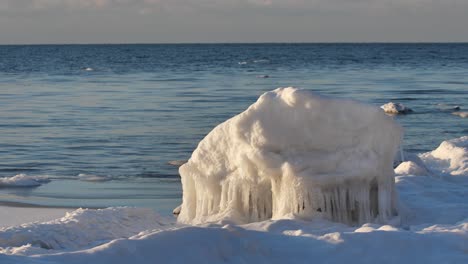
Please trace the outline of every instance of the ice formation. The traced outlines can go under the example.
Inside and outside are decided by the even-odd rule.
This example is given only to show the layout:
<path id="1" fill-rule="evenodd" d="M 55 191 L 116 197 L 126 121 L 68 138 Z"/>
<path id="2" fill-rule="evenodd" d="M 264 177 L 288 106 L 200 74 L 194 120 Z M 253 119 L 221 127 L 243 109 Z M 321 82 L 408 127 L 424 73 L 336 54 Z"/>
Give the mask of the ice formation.
<path id="1" fill-rule="evenodd" d="M 12 177 L 0 177 L 0 187 L 34 187 L 42 185 L 42 184 L 50 182 L 50 178 L 43 176 L 29 176 L 25 174 L 19 174 Z"/>
<path id="2" fill-rule="evenodd" d="M 396 103 L 390 102 L 381 106 L 385 113 L 390 114 L 406 114 L 412 112 L 412 109 L 411 109 L 400 103 Z"/>
<path id="3" fill-rule="evenodd" d="M 426 164 L 430 171 L 440 175 L 463 176 L 468 176 L 468 136 L 464 136 L 459 138 L 445 141 L 442 142 L 438 148 L 430 152 L 424 153 L 420 155 L 421 160 Z"/>
<path id="4" fill-rule="evenodd" d="M 393 158 L 400 142 L 401 128 L 378 108 L 348 100 L 323 98 L 308 91 L 290 87 L 277 89 L 264 94 L 244 112 L 215 127 L 199 144 L 187 163 L 179 168 L 183 189 L 183 201 L 177 221 L 185 223 L 198 223 L 227 219 L 242 223 L 251 222 L 272 218 L 276 219 L 291 215 L 309 217 L 320 214 L 332 220 L 350 224 L 356 224 L 372 221 L 385 222 L 397 213 L 394 183 Z"/>

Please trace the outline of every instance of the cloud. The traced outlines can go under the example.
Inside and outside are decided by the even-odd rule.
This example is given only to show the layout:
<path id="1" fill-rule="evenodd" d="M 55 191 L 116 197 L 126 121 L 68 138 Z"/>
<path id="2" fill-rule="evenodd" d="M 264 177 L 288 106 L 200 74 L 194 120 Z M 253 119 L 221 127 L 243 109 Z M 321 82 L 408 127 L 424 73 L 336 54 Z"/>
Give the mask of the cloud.
<path id="1" fill-rule="evenodd" d="M 442 1 L 432 0 L 0 0 L 0 12 L 5 13 L 45 11 L 52 10 L 91 10 L 102 11 L 119 9 L 142 14 L 151 14 L 157 12 L 175 13 L 184 14 L 188 12 L 210 12 L 233 13 L 237 11 L 254 12 L 258 12 L 261 14 L 267 14 L 276 15 L 282 12 L 286 14 L 300 14 L 307 15 L 307 12 L 316 12 L 316 11 L 349 13 L 357 10 L 364 13 L 368 10 L 372 12 L 383 12 L 386 10 L 412 10 L 417 12 L 421 9 L 455 8 L 458 6 L 468 7 L 468 1 L 464 0 L 446 0 Z"/>

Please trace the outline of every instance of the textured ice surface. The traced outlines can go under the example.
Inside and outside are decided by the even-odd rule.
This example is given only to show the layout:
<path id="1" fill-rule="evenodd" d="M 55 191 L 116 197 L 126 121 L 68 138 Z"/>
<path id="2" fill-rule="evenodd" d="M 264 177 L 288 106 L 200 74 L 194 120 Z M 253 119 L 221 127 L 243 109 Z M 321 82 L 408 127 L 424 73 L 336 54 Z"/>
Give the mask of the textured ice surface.
<path id="1" fill-rule="evenodd" d="M 180 167 L 183 189 L 183 201 L 178 221 L 186 223 L 197 223 L 227 219 L 241 223 L 282 218 L 292 214 L 307 218 L 319 214 L 335 221 L 352 224 L 374 221 L 385 222 L 396 214 L 396 206 L 394 184 L 393 158 L 400 142 L 401 128 L 378 108 L 348 100 L 324 98 L 309 91 L 291 88 L 278 88 L 264 94 L 245 111 L 217 126 L 201 141 L 188 162 Z"/>

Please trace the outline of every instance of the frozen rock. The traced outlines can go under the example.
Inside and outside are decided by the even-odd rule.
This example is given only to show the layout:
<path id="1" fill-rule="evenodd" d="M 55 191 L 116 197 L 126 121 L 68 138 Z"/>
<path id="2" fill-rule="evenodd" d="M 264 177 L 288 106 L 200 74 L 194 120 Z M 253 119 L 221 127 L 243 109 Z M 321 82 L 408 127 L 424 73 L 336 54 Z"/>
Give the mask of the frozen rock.
<path id="1" fill-rule="evenodd" d="M 349 100 L 324 98 L 309 91 L 288 87 L 265 93 L 245 111 L 217 126 L 201 141 L 188 162 L 179 168 L 183 189 L 183 201 L 178 221 L 186 223 L 199 223 L 227 219 L 242 223 L 251 222 L 272 218 L 277 219 L 293 215 L 306 218 L 321 215 L 338 222 L 353 224 L 375 221 L 385 222 L 397 213 L 396 198 L 394 182 L 393 159 L 401 139 L 401 128 L 378 108 Z"/>
<path id="2" fill-rule="evenodd" d="M 399 114 L 407 114 L 411 112 L 413 112 L 413 110 L 407 107 L 400 103 L 396 103 L 390 102 L 381 106 L 385 113 L 394 115 Z"/>

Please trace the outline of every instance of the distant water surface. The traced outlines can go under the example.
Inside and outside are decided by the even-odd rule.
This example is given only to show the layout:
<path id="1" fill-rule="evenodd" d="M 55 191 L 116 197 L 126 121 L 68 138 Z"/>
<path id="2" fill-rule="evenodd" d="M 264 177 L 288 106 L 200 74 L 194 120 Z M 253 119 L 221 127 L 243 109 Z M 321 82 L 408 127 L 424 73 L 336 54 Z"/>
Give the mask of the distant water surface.
<path id="1" fill-rule="evenodd" d="M 11 176 L 21 173 L 32 175 L 50 175 L 52 182 L 36 188 L 0 188 L 0 200 L 54 206 L 72 206 L 95 207 L 124 205 L 152 207 L 166 214 L 181 201 L 181 190 L 177 168 L 166 163 L 173 160 L 186 160 L 202 138 L 216 125 L 242 111 L 264 92 L 279 87 L 292 86 L 309 89 L 325 95 L 352 98 L 378 106 L 391 101 L 403 103 L 414 110 L 413 114 L 395 117 L 405 129 L 404 147 L 406 151 L 421 152 L 433 149 L 443 140 L 468 135 L 468 120 L 451 114 L 450 108 L 457 105 L 465 112 L 468 108 L 468 44 L 179 44 L 169 45 L 64 45 L 0 46 L 0 176 Z M 98 182 L 83 181 L 79 174 L 92 175 L 112 180 Z"/>

